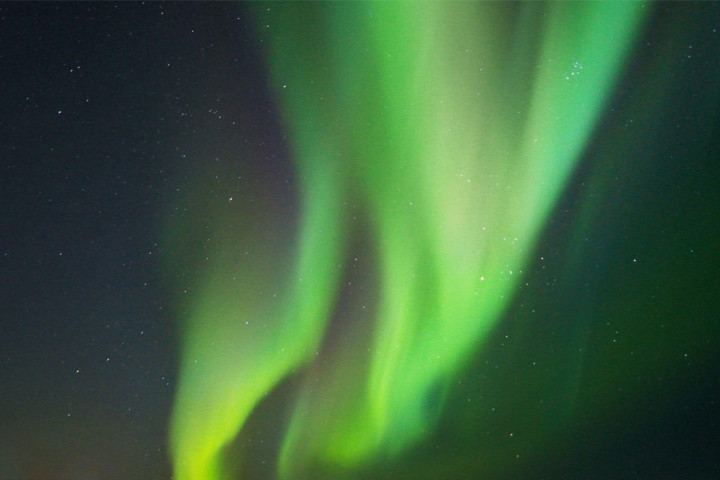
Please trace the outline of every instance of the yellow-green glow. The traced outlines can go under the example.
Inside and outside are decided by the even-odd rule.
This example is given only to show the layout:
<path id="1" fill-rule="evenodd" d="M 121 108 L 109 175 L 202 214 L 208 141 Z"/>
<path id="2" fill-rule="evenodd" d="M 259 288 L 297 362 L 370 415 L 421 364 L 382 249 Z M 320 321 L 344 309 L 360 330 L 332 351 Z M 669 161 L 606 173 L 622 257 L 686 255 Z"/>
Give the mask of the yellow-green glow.
<path id="1" fill-rule="evenodd" d="M 237 437 L 252 411 L 281 380 L 294 373 L 302 379 L 279 453 L 278 477 L 285 479 L 313 478 L 325 471 L 347 472 L 380 458 L 393 456 L 423 439 L 441 410 L 446 386 L 495 325 L 514 292 L 536 238 L 599 118 L 645 8 L 641 3 L 535 3 L 356 3 L 255 5 L 256 15 L 266 50 L 268 71 L 301 186 L 300 226 L 296 234 L 274 231 L 261 221 L 247 228 L 250 216 L 239 207 L 218 203 L 213 220 L 217 250 L 205 265 L 185 315 L 181 375 L 171 432 L 176 480 L 222 480 L 235 477 L 227 470 L 224 448 Z M 349 251 L 359 235 L 370 240 L 361 253 L 373 258 L 372 280 L 341 311 L 334 308 L 342 291 L 354 288 L 341 282 L 356 252 Z M 322 343 L 330 322 L 342 323 L 330 346 Z M 252 259 L 244 254 L 251 243 Z M 368 222 L 357 221 L 358 210 Z"/>

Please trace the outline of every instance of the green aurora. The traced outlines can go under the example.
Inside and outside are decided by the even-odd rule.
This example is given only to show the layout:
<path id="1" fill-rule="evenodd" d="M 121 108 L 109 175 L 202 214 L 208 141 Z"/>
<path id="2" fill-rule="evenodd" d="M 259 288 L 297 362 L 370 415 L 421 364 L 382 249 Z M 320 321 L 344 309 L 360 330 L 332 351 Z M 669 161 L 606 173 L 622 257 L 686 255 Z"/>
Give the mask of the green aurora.
<path id="1" fill-rule="evenodd" d="M 213 253 L 196 273 L 198 286 L 185 301 L 180 378 L 170 431 L 176 480 L 224 480 L 238 476 L 234 449 L 253 413 L 279 387 L 291 379 L 293 391 L 274 460 L 278 479 L 353 478 L 422 444 L 437 425 L 450 387 L 495 329 L 522 280 L 535 244 L 599 121 L 640 28 L 647 6 L 636 2 L 541 3 L 375 3 L 257 4 L 252 7 L 264 45 L 268 75 L 300 183 L 298 228 L 289 226 L 271 192 L 252 191 L 244 198 L 223 198 L 206 206 L 201 219 L 213 231 Z M 252 198 L 265 218 L 261 219 L 243 206 Z M 241 463 L 258 461 L 238 454 Z"/>

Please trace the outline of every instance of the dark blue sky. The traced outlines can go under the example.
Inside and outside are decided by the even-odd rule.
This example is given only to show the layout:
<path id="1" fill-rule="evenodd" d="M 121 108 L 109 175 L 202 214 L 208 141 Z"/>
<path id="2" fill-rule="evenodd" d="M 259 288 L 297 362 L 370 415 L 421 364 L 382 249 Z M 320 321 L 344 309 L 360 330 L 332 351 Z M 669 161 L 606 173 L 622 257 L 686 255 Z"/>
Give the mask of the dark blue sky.
<path id="1" fill-rule="evenodd" d="M 161 217 L 166 214 L 172 193 L 183 186 L 183 167 L 196 149 L 221 138 L 228 151 L 234 144 L 257 141 L 251 130 L 238 128 L 244 116 L 254 117 L 258 131 L 266 128 L 269 112 L 262 88 L 261 71 L 243 11 L 237 4 L 66 4 L 45 3 L 0 5 L 0 70 L 2 74 L 0 108 L 0 354 L 0 478 L 10 480 L 20 471 L 29 478 L 82 478 L 88 471 L 102 478 L 168 478 L 166 431 L 176 376 L 176 329 L 168 292 L 160 282 Z"/>

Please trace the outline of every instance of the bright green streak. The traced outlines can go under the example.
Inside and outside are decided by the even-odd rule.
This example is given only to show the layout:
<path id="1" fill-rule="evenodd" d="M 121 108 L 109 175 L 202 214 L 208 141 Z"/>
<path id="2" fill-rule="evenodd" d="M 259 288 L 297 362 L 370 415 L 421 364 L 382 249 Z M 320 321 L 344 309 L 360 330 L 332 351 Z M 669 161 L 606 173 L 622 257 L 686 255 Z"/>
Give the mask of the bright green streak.
<path id="1" fill-rule="evenodd" d="M 279 468 L 281 478 L 298 479 L 326 470 L 347 471 L 380 457 L 392 456 L 423 438 L 440 411 L 444 389 L 491 330 L 512 296 L 535 240 L 599 118 L 645 8 L 639 3 L 494 4 L 490 3 L 375 3 L 258 5 L 258 21 L 267 46 L 269 71 L 302 186 L 302 219 L 297 241 L 269 237 L 257 242 L 258 257 L 251 263 L 238 260 L 242 236 L 223 224 L 234 220 L 219 214 L 221 251 L 208 267 L 187 316 L 180 384 L 171 429 L 176 480 L 217 480 L 228 478 L 222 449 L 235 438 L 254 408 L 277 383 L 304 364 L 306 376 L 283 442 Z M 376 298 L 366 299 L 374 308 L 339 312 L 360 326 L 346 329 L 337 346 L 318 353 L 339 289 L 343 263 L 349 263 L 349 237 L 358 231 L 347 204 L 362 208 L 371 220 L 367 228 L 376 253 Z M 280 292 L 279 301 L 267 297 L 272 288 Z M 229 281 L 238 271 L 245 281 Z"/>

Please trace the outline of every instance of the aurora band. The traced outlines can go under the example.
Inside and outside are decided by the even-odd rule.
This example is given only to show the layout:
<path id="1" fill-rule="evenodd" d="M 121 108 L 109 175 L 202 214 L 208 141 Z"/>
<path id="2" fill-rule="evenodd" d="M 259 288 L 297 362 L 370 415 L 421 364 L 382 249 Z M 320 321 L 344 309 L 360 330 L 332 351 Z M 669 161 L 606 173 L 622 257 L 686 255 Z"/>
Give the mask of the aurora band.
<path id="1" fill-rule="evenodd" d="M 297 387 L 278 453 L 277 474 L 280 479 L 319 478 L 324 470 L 349 473 L 379 458 L 391 458 L 421 441 L 441 411 L 445 389 L 495 326 L 517 286 L 536 239 L 596 125 L 636 35 L 646 6 L 637 2 L 479 3 L 374 3 L 254 4 L 252 8 L 265 49 L 267 72 L 300 187 L 299 226 L 290 232 L 273 213 L 273 198 L 266 198 L 268 220 L 260 222 L 242 209 L 243 202 L 264 194 L 261 190 L 208 208 L 215 249 L 205 262 L 184 312 L 179 385 L 171 423 L 171 447 L 176 480 L 223 480 L 234 478 L 231 446 L 256 408 L 280 383 L 293 376 Z M 359 286 L 343 280 L 359 254 L 365 263 Z"/>

